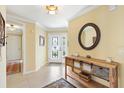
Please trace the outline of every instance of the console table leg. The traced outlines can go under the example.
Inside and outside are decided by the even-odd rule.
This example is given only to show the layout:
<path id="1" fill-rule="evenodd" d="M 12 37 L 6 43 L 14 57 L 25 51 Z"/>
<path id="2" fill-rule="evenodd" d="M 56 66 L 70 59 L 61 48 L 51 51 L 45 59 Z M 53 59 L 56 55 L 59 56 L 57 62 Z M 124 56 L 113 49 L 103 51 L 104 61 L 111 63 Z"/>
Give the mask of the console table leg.
<path id="1" fill-rule="evenodd" d="M 113 88 L 117 88 L 118 86 L 118 77 L 117 68 L 115 69 L 111 68 L 110 71 L 109 75 L 110 73 L 110 78 L 109 76 L 110 80 L 110 87 Z"/>
<path id="2" fill-rule="evenodd" d="M 65 64 L 65 79 L 67 79 L 67 66 Z"/>

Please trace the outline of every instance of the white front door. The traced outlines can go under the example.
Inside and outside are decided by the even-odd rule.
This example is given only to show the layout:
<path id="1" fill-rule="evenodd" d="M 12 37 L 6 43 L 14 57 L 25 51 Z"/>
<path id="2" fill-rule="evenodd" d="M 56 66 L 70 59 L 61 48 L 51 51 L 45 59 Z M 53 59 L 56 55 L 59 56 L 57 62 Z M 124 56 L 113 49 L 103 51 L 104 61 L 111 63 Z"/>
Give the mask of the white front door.
<path id="1" fill-rule="evenodd" d="M 66 34 L 49 34 L 48 37 L 48 61 L 51 62 L 55 62 L 60 63 L 64 61 L 64 58 L 67 54 L 67 38 Z"/>

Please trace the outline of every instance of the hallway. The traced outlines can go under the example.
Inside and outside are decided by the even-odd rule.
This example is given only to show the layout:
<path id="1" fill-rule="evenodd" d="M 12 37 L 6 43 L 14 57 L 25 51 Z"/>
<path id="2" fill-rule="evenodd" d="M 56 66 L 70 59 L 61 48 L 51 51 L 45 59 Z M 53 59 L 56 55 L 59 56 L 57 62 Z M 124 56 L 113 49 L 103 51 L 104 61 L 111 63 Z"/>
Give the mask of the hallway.
<path id="1" fill-rule="evenodd" d="M 64 78 L 64 65 L 62 64 L 55 64 L 51 63 L 49 64 L 48 64 L 41 68 L 39 71 L 31 73 L 32 74 L 21 75 L 23 74 L 16 74 L 7 76 L 7 87 L 10 88 L 12 87 L 17 88 L 41 88 L 49 84 L 50 83 L 59 79 L 62 77 Z M 71 83 L 77 87 L 82 87 L 82 85 L 75 81 L 69 78 L 68 79 L 70 82 Z"/>

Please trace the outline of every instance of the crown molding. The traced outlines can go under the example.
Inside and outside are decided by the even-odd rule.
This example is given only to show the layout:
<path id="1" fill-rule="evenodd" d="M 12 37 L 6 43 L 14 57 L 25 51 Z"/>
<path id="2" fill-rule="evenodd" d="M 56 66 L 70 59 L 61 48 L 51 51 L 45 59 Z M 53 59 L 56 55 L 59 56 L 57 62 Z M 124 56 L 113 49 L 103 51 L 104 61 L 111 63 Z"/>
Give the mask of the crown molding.
<path id="1" fill-rule="evenodd" d="M 49 28 L 42 25 L 40 23 L 36 22 L 36 25 L 40 26 L 43 30 L 47 32 L 52 31 L 67 31 L 68 28 L 67 27 L 55 28 Z"/>
<path id="2" fill-rule="evenodd" d="M 94 5 L 92 6 L 90 5 L 84 9 L 81 10 L 77 13 L 71 18 L 67 21 L 70 22 L 70 21 L 75 19 L 89 12 L 90 12 L 95 9 L 99 7 L 98 5 Z"/>
<path id="3" fill-rule="evenodd" d="M 39 23 L 40 22 L 35 22 L 36 25 L 40 27 L 45 31 L 47 31 L 47 28 Z"/>
<path id="4" fill-rule="evenodd" d="M 7 13 L 7 21 L 16 21 L 22 23 L 23 22 L 27 22 L 34 23 L 34 21 L 33 20 L 29 20 L 29 19 L 18 16 L 14 14 Z"/>
<path id="5" fill-rule="evenodd" d="M 46 32 L 47 30 L 47 32 L 54 31 L 67 31 L 68 29 L 68 27 L 62 27 L 60 28 L 47 28 Z"/>
<path id="6" fill-rule="evenodd" d="M 34 23 L 38 25 L 45 31 L 67 31 L 68 29 L 68 27 L 54 28 L 50 28 L 43 25 L 35 21 L 25 18 L 24 18 L 20 16 L 16 16 L 18 15 L 8 12 L 7 13 L 7 22 L 13 22 L 21 24 L 22 23 L 26 23 L 24 22 L 28 23 L 26 22 L 33 23 Z M 91 11 L 99 7 L 100 6 L 90 6 L 90 5 L 84 9 L 81 10 L 72 17 L 69 19 L 68 18 L 68 23 L 72 20 L 73 20 Z"/>
<path id="7" fill-rule="evenodd" d="M 34 23 L 39 26 L 45 31 L 58 31 L 56 30 L 61 31 L 65 30 L 63 31 L 67 30 L 67 27 L 57 28 L 50 28 L 40 24 L 39 22 L 34 21 L 24 18 L 18 16 L 14 14 L 11 14 L 7 13 L 7 22 L 9 23 L 13 23 L 17 24 L 21 26 L 22 24 L 23 22 L 23 24 L 26 23 Z"/>
<path id="8" fill-rule="evenodd" d="M 13 14 L 9 14 L 8 12 L 7 17 L 7 22 L 9 23 L 10 22 L 15 23 L 19 25 L 21 25 L 23 23 L 33 23 L 39 26 L 44 30 L 47 31 L 45 30 L 49 30 L 45 28 L 47 27 L 40 25 L 42 24 L 37 23 L 39 22 L 34 21 L 24 18 L 18 16 Z"/>

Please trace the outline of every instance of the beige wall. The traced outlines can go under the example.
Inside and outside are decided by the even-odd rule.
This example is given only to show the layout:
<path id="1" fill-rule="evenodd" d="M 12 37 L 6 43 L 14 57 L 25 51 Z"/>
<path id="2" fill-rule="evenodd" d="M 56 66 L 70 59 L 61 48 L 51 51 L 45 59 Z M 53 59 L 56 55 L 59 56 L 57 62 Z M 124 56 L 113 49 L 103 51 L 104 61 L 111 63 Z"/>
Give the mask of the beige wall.
<path id="1" fill-rule="evenodd" d="M 5 46 L 1 48 L 1 53 L 0 66 L 0 88 L 5 88 L 6 86 L 6 46 Z M 0 11 L 2 14 L 5 20 L 6 20 L 6 7 L 4 6 L 0 6 Z"/>
<path id="2" fill-rule="evenodd" d="M 25 37 L 26 41 L 26 57 L 25 68 L 25 72 L 30 72 L 35 71 L 36 67 L 35 60 L 35 24 L 33 23 L 26 23 L 26 28 L 25 35 L 26 39 Z"/>
<path id="3" fill-rule="evenodd" d="M 85 14 L 84 15 L 77 18 L 69 22 L 68 34 L 69 44 L 69 54 L 73 54 L 75 52 L 79 53 L 79 54 L 84 56 L 89 55 L 90 55 L 95 58 L 104 59 L 106 59 L 108 57 L 112 57 L 113 59 L 114 60 L 120 63 L 119 78 L 119 85 L 120 87 L 124 87 L 124 53 L 124 11 L 124 6 L 118 6 L 116 10 L 112 11 L 109 11 L 108 6 L 101 6 L 94 10 Z M 80 28 L 85 24 L 90 22 L 92 22 L 96 24 L 100 28 L 101 32 L 101 38 L 100 42 L 96 48 L 92 50 L 88 51 L 85 50 L 81 48 L 78 42 L 78 35 Z"/>
<path id="4" fill-rule="evenodd" d="M 39 68 L 47 63 L 46 58 L 46 33 L 41 27 L 39 24 L 36 24 L 35 27 L 35 46 L 36 44 L 35 49 L 35 53 L 36 53 L 35 57 L 36 59 L 35 58 L 36 64 L 36 70 L 40 69 Z M 45 39 L 45 45 L 43 46 L 39 46 L 39 37 L 40 35 L 44 37 Z"/>
<path id="5" fill-rule="evenodd" d="M 41 66 L 45 65 L 47 61 L 46 62 L 46 44 L 45 45 L 45 46 L 39 46 L 39 35 L 45 36 L 44 37 L 45 39 L 46 40 L 46 32 L 42 29 L 40 25 L 36 23 L 26 23 L 25 35 L 26 45 L 26 62 L 24 63 L 25 65 L 25 73 L 28 73 L 33 72 L 39 70 Z M 47 42 L 45 40 L 45 43 Z"/>

